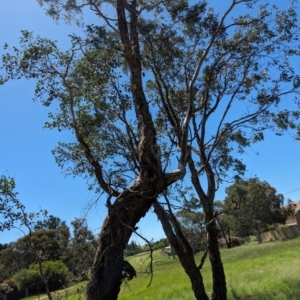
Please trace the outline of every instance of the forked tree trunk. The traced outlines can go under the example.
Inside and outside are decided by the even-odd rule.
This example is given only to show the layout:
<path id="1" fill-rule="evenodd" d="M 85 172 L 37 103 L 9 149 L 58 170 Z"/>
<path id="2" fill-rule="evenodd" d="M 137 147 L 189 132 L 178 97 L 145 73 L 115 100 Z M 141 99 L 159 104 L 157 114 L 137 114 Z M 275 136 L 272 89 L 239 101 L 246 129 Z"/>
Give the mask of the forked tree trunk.
<path id="1" fill-rule="evenodd" d="M 138 32 L 138 18 L 139 14 L 137 8 L 138 2 L 135 0 L 129 5 L 127 1 L 121 0 L 116 0 L 116 8 L 120 38 L 123 46 L 123 53 L 130 71 L 130 81 L 132 89 L 132 94 L 136 118 L 138 122 L 139 138 L 139 142 L 137 151 L 139 164 L 139 176 L 133 185 L 124 192 L 119 195 L 115 203 L 108 206 L 108 215 L 102 228 L 98 242 L 98 246 L 92 269 L 92 276 L 87 288 L 86 300 L 112 300 L 117 299 L 122 279 L 126 276 L 130 279 L 135 275 L 135 271 L 128 263 L 123 260 L 123 253 L 134 228 L 139 221 L 146 213 L 154 202 L 157 196 L 168 186 L 184 176 L 185 172 L 181 167 L 178 171 L 163 175 L 161 162 L 157 155 L 156 142 L 156 133 L 149 107 L 144 91 L 141 57 Z M 100 185 L 107 189 L 107 184 L 103 184 L 103 177 L 101 168 L 92 156 L 89 160 L 94 167 Z M 88 145 L 84 145 L 88 156 L 92 153 L 88 149 Z M 182 166 L 187 162 L 181 158 L 181 164 Z M 185 144 L 181 151 L 186 151 Z M 185 132 L 187 136 L 187 128 Z"/>
<path id="2" fill-rule="evenodd" d="M 135 270 L 130 264 L 123 259 L 123 253 L 129 240 L 133 230 L 138 221 L 144 216 L 151 206 L 155 199 L 150 197 L 143 197 L 139 191 L 139 185 L 124 192 L 116 201 L 116 202 L 108 207 L 108 215 L 105 220 L 97 244 L 97 248 L 95 258 L 91 272 L 91 278 L 87 288 L 86 300 L 112 300 L 117 299 L 119 293 L 122 280 L 126 278 L 131 279 L 135 276 Z"/>
<path id="3" fill-rule="evenodd" d="M 208 246 L 208 251 L 212 272 L 213 283 L 213 287 L 212 300 L 227 300 L 227 294 L 226 281 L 225 274 L 218 245 L 218 239 L 215 221 L 211 222 L 209 221 L 213 220 L 213 213 L 206 215 L 207 230 Z"/>
<path id="4" fill-rule="evenodd" d="M 202 276 L 199 269 L 196 264 L 194 257 L 193 250 L 181 231 L 178 223 L 174 218 L 170 220 L 170 217 L 166 211 L 161 207 L 159 203 L 154 203 L 155 212 L 162 224 L 165 233 L 172 247 L 174 248 L 182 266 L 189 277 L 196 300 L 208 300 L 208 296 L 206 294 Z M 172 224 L 171 226 L 170 221 Z"/>

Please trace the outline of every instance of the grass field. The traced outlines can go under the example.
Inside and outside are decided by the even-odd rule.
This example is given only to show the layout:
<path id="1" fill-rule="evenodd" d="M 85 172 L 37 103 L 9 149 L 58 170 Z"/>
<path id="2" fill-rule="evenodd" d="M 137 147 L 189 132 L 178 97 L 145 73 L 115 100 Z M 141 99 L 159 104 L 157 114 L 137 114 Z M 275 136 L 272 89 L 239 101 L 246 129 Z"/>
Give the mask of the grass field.
<path id="1" fill-rule="evenodd" d="M 269 300 L 300 300 L 300 238 L 294 239 L 282 242 L 272 242 L 259 245 L 255 244 L 247 245 L 231 249 L 222 250 L 222 258 L 224 265 L 226 276 L 228 292 L 228 299 Z M 119 299 L 122 300 L 154 300 L 164 300 L 169 299 L 188 300 L 193 299 L 193 295 L 188 277 L 183 270 L 177 260 L 169 259 L 163 256 L 158 252 L 154 252 L 154 276 L 151 286 L 147 288 L 151 276 L 144 273 L 148 262 L 146 253 L 128 259 L 135 266 L 138 273 L 137 278 L 127 284 L 123 284 Z M 206 288 L 209 295 L 210 295 L 212 288 L 211 272 L 209 266 L 209 261 L 207 260 L 202 271 Z M 195 256 L 196 261 L 199 262 L 202 254 Z"/>
<path id="2" fill-rule="evenodd" d="M 300 238 L 294 239 L 282 242 L 272 242 L 259 245 L 255 244 L 244 245 L 236 248 L 222 250 L 222 257 L 226 274 L 228 293 L 228 299 L 255 300 L 300 300 Z M 136 268 L 137 274 L 137 278 L 127 283 L 123 283 L 119 298 L 121 300 L 188 300 L 194 299 L 189 280 L 177 259 L 169 258 L 163 255 L 159 251 L 155 251 L 153 255 L 154 261 L 153 265 L 154 273 L 151 286 L 147 288 L 151 277 L 147 272 L 149 261 L 149 253 L 142 253 L 128 258 L 128 261 Z M 208 260 L 207 260 L 202 271 L 207 292 L 210 295 L 212 288 L 211 274 Z M 83 293 L 77 294 L 77 287 L 68 290 L 68 300 L 77 300 L 84 299 Z M 63 291 L 54 299 L 66 299 Z M 201 258 L 201 254 L 195 256 L 197 263 Z M 26 300 L 38 299 L 36 298 L 26 298 Z"/>

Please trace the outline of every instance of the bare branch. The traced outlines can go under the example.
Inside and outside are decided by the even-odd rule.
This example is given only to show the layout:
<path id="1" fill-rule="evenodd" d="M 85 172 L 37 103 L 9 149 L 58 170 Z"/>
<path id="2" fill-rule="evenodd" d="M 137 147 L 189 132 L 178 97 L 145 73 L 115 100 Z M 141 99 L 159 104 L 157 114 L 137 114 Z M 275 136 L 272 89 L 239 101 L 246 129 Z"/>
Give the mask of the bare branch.
<path id="1" fill-rule="evenodd" d="M 118 29 L 114 27 L 111 23 L 111 21 L 113 22 L 117 22 L 117 19 L 113 19 L 108 17 L 103 14 L 100 8 L 96 5 L 94 1 L 90 0 L 90 4 L 93 11 L 94 10 L 98 16 L 102 18 L 106 23 L 114 32 L 118 32 Z"/>
<path id="2" fill-rule="evenodd" d="M 146 5 L 144 6 L 139 10 L 136 12 L 140 15 L 144 10 L 150 11 L 152 10 L 161 4 L 165 2 L 164 0 L 160 0 L 162 1 L 158 1 L 152 5 Z"/>
<path id="3" fill-rule="evenodd" d="M 208 253 L 208 247 L 206 247 L 206 249 L 201 259 L 200 263 L 197 268 L 199 269 L 197 270 L 201 270 L 203 266 Z"/>

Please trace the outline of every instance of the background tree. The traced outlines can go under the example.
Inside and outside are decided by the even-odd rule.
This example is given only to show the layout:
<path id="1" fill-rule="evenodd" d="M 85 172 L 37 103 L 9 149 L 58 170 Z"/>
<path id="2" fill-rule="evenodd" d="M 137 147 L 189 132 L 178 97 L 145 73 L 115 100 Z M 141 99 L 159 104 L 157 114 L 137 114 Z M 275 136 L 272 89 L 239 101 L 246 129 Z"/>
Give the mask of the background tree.
<path id="1" fill-rule="evenodd" d="M 185 196 L 185 199 L 182 204 L 181 208 L 177 210 L 176 215 L 182 229 L 183 233 L 193 248 L 194 252 L 198 252 L 202 250 L 206 250 L 207 246 L 206 231 L 205 215 L 204 213 L 199 199 L 195 198 L 195 195 L 191 195 L 191 198 L 187 201 Z M 218 201 L 214 201 L 214 211 L 218 214 L 216 227 L 218 231 L 218 236 L 221 237 L 226 234 L 223 227 L 221 229 L 220 227 L 223 223 L 223 216 L 224 206 L 221 201 L 217 200 Z"/>
<path id="2" fill-rule="evenodd" d="M 31 236 L 24 234 L 25 236 L 20 238 L 16 241 L 9 243 L 5 249 L 0 250 L 0 263 L 3 267 L 3 271 L 0 276 L 0 281 L 9 278 L 22 269 L 27 268 L 32 264 L 36 262 L 34 251 L 37 251 L 42 256 L 44 260 L 61 260 L 65 263 L 67 263 L 69 258 L 68 253 L 70 245 L 69 244 L 69 236 L 70 234 L 68 226 L 64 223 L 56 229 L 46 229 L 40 226 L 36 226 L 36 224 L 40 224 L 44 222 L 44 220 L 38 220 L 33 226 L 37 231 L 32 231 Z M 32 245 L 35 250 L 32 250 Z"/>
<path id="3" fill-rule="evenodd" d="M 67 261 L 69 242 L 70 244 L 70 229 L 67 225 L 65 221 L 63 221 L 58 217 L 52 216 L 54 215 L 50 215 L 45 218 L 46 219 L 41 220 L 37 220 L 36 224 L 34 226 L 34 231 L 43 230 L 49 233 L 52 232 L 55 236 L 55 240 L 57 244 L 57 251 L 59 251 L 58 257 L 57 255 L 56 258 L 50 258 L 53 259 L 60 259 L 66 263 Z"/>
<path id="4" fill-rule="evenodd" d="M 36 258 L 33 252 L 32 246 L 41 257 L 44 265 L 46 261 L 60 260 L 67 265 L 70 271 L 76 276 L 86 278 L 88 271 L 91 267 L 95 251 L 95 246 L 96 242 L 92 232 L 88 229 L 86 219 L 76 219 L 71 223 L 73 227 L 72 237 L 69 242 L 70 231 L 68 226 L 63 222 L 58 222 L 59 226 L 55 229 L 44 229 L 50 227 L 44 226 L 40 226 L 40 223 L 47 224 L 49 219 L 47 216 L 45 221 L 36 222 L 39 226 L 33 225 L 37 230 L 32 232 L 30 237 L 26 235 L 18 240 L 7 245 L 4 249 L 0 250 L 0 267 L 2 271 L 0 274 L 0 281 L 7 279 L 24 269 L 29 269 L 31 264 L 36 263 Z M 53 220 L 54 217 L 50 216 Z M 55 219 L 60 219 L 55 217 Z"/>
<path id="5" fill-rule="evenodd" d="M 204 214 L 198 199 L 192 197 L 189 201 L 185 200 L 184 199 L 182 209 L 180 209 L 176 212 L 176 216 L 180 224 L 183 233 L 189 242 L 193 249 L 194 253 L 198 252 L 206 248 L 206 231 Z"/>
<path id="6" fill-rule="evenodd" d="M 9 243 L 8 248 L 0 250 L 0 259 L 1 265 L 3 269 L 0 276 L 0 280 L 1 282 L 5 279 L 9 278 L 19 271 L 24 268 L 28 268 L 30 264 L 31 264 L 35 261 L 34 257 L 31 252 L 29 246 L 26 242 L 24 238 L 21 238 L 16 241 Z"/>
<path id="7" fill-rule="evenodd" d="M 208 237 L 208 248 L 213 277 L 213 299 L 226 299 L 226 280 L 218 247 L 214 205 L 215 192 L 226 175 L 242 175 L 246 168 L 239 157 L 250 144 L 263 140 L 263 130 L 274 129 L 279 134 L 290 128 L 298 130 L 299 109 L 286 103 L 288 94 L 298 95 L 300 81 L 291 64 L 291 56 L 299 55 L 297 18 L 293 4 L 285 11 L 281 11 L 275 6 L 271 7 L 263 1 L 233 0 L 221 17 L 203 1 L 196 2 L 180 0 L 168 1 L 88 1 L 39 0 L 40 5 L 47 5 L 49 15 L 56 19 L 66 17 L 68 21 L 76 19 L 86 6 L 90 8 L 104 21 L 104 26 L 87 26 L 84 38 L 72 35 L 72 49 L 66 52 L 60 51 L 54 42 L 40 38 L 35 39 L 29 32 L 23 30 L 20 49 L 14 48 L 14 53 L 5 55 L 3 61 L 6 73 L 2 81 L 23 77 L 37 79 L 36 98 L 41 99 L 46 106 L 58 100 L 60 111 L 51 114 L 46 127 L 73 131 L 77 142 L 69 143 L 60 142 L 54 152 L 57 162 L 69 173 L 95 178 L 95 189 L 107 193 L 108 215 L 102 226 L 92 272 L 92 278 L 87 291 L 87 299 L 116 299 L 123 278 L 133 278 L 135 271 L 123 260 L 123 252 L 137 223 L 153 204 L 167 236 L 190 278 L 196 299 L 207 299 L 201 274 L 194 261 L 192 248 L 184 236 L 173 212 L 170 200 L 170 187 L 184 177 L 188 164 L 193 186 L 203 209 Z M 229 18 L 237 5 L 245 5 L 246 13 L 236 17 Z"/>
<path id="8" fill-rule="evenodd" d="M 135 241 L 130 241 L 132 242 L 128 244 L 125 250 L 125 255 L 126 257 L 134 255 L 140 252 L 141 252 L 141 247 L 138 245 L 137 245 Z"/>
<path id="9" fill-rule="evenodd" d="M 29 246 L 36 261 L 38 268 L 40 277 L 44 285 L 48 299 L 52 300 L 49 285 L 45 274 L 43 268 L 43 261 L 44 259 L 40 250 L 40 249 L 35 248 L 34 242 L 32 238 L 35 219 L 40 216 L 46 216 L 48 211 L 41 210 L 36 213 L 28 213 L 25 211 L 25 207 L 17 198 L 17 194 L 14 190 L 16 185 L 14 179 L 9 177 L 1 176 L 0 179 L 0 214 L 1 218 L 0 225 L 0 231 L 9 230 L 13 228 L 17 228 L 23 232 L 25 236 L 25 239 Z M 25 233 L 20 227 L 25 227 L 28 231 L 27 236 Z"/>
<path id="10" fill-rule="evenodd" d="M 80 275 L 86 277 L 92 265 L 95 253 L 96 245 L 96 241 L 94 236 L 92 232 L 88 228 L 86 219 L 79 218 L 75 218 L 71 223 L 73 229 L 71 241 L 68 254 L 68 265 L 73 274 L 76 276 Z"/>
<path id="11" fill-rule="evenodd" d="M 19 257 L 15 257 L 15 253 L 12 251 L 12 247 L 7 246 L 5 249 L 1 249 L 0 254 L 0 282 L 2 282 L 6 279 L 9 278 L 15 273 L 21 269 L 20 264 Z"/>
<path id="12" fill-rule="evenodd" d="M 47 261 L 43 263 L 43 267 L 44 273 L 47 279 L 50 290 L 53 291 L 58 289 L 64 287 L 67 283 L 71 279 L 72 275 L 68 270 L 66 266 L 60 261 Z M 31 293 L 40 293 L 45 291 L 45 286 L 41 278 L 38 265 L 33 263 L 28 269 L 23 269 L 16 273 L 13 278 L 17 283 L 19 288 L 22 289 L 28 288 Z"/>
<path id="13" fill-rule="evenodd" d="M 261 181 L 257 178 L 252 178 L 248 180 L 239 180 L 235 183 L 226 189 L 227 196 L 224 203 L 225 209 L 229 211 L 224 217 L 226 222 L 231 228 L 235 235 L 239 236 L 258 235 L 267 229 L 269 225 L 284 224 L 287 217 L 287 210 L 284 206 L 284 199 L 283 195 L 277 193 L 276 189 L 267 182 L 265 181 Z M 238 209 L 234 209 L 237 205 Z"/>

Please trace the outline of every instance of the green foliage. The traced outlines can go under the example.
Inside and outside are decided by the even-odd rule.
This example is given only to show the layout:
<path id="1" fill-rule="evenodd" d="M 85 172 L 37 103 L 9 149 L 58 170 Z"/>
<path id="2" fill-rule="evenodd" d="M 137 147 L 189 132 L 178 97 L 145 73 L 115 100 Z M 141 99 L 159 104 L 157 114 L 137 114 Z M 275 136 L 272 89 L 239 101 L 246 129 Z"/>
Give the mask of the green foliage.
<path id="1" fill-rule="evenodd" d="M 16 241 L 11 243 L 4 249 L 0 250 L 0 270 L 3 270 L 0 274 L 0 280 L 7 278 L 24 268 L 28 268 L 33 263 L 37 261 L 36 255 L 39 255 L 42 261 L 47 260 L 54 260 L 61 259 L 67 262 L 68 242 L 64 243 L 62 242 L 65 241 L 60 233 L 62 228 L 58 228 L 57 230 L 51 229 L 49 230 L 41 229 L 24 236 Z"/>
<path id="2" fill-rule="evenodd" d="M 15 274 L 13 278 L 17 282 L 19 289 L 23 289 L 27 288 L 34 293 L 36 293 L 44 290 L 44 285 L 42 281 L 39 273 L 38 270 L 28 269 L 22 269 L 22 270 Z"/>
<path id="3" fill-rule="evenodd" d="M 151 248 L 154 250 L 159 250 L 163 249 L 168 246 L 169 246 L 169 243 L 167 239 L 165 238 L 163 238 L 155 242 L 151 242 L 150 245 L 151 243 Z"/>
<path id="4" fill-rule="evenodd" d="M 206 230 L 204 217 L 204 213 L 200 211 L 195 210 L 195 206 L 193 210 L 185 208 L 180 210 L 176 213 L 176 217 L 177 217 L 179 221 L 183 232 L 190 244 L 193 249 L 194 253 L 198 252 L 204 249 L 206 245 Z"/>
<path id="5" fill-rule="evenodd" d="M 71 275 L 66 266 L 60 261 L 45 261 L 42 266 L 45 276 L 47 280 L 51 291 L 62 287 L 71 279 Z M 33 264 L 27 269 L 23 269 L 14 275 L 14 279 L 17 283 L 20 289 L 28 288 L 33 293 L 45 291 L 45 287 L 40 275 L 39 268 L 37 264 Z"/>
<path id="6" fill-rule="evenodd" d="M 224 216 L 224 220 L 231 228 L 234 234 L 238 236 L 243 236 L 254 235 L 278 227 L 278 223 L 284 223 L 287 217 L 287 211 L 283 206 L 284 202 L 284 198 L 281 194 L 277 194 L 276 189 L 272 187 L 265 181 L 260 181 L 256 178 L 245 181 L 243 180 L 239 180 L 235 183 L 226 189 L 227 196 L 225 199 L 224 206 L 228 214 Z"/>
<path id="7" fill-rule="evenodd" d="M 16 273 L 23 269 L 27 269 L 32 264 L 36 262 L 38 256 L 43 265 L 45 261 L 54 260 L 60 260 L 64 262 L 72 272 L 76 275 L 88 274 L 89 269 L 90 269 L 95 251 L 95 238 L 91 231 L 89 230 L 85 219 L 76 219 L 72 221 L 73 231 L 73 235 L 70 239 L 70 231 L 68 226 L 57 218 L 50 215 L 49 219 L 39 220 L 35 225 L 36 230 L 14 242 L 7 245 L 0 250 L 0 282 L 12 276 Z M 57 221 L 54 225 L 53 220 Z"/>
<path id="8" fill-rule="evenodd" d="M 150 251 L 151 248 L 153 250 L 151 251 L 160 250 L 164 250 L 164 248 L 170 245 L 169 241 L 165 238 L 163 238 L 157 241 L 152 241 L 154 240 L 149 241 L 149 244 L 145 244 L 142 248 L 142 251 L 140 247 L 137 248 L 138 252 L 132 255 L 134 255 L 141 252 L 146 252 Z"/>
<path id="9" fill-rule="evenodd" d="M 16 241 L 11 243 L 4 249 L 0 250 L 0 282 L 12 276 L 23 268 L 28 268 L 30 264 L 34 263 L 34 257 L 30 251 L 29 252 L 29 247 L 27 243 L 25 243 L 24 239 L 19 239 Z"/>
<path id="10" fill-rule="evenodd" d="M 35 233 L 32 235 L 37 243 L 40 243 L 40 245 L 36 245 L 36 248 L 42 251 L 46 255 L 48 260 L 52 260 L 59 259 L 66 263 L 68 258 L 67 259 L 67 254 L 70 241 L 70 230 L 65 221 L 63 221 L 59 218 L 52 215 L 50 215 L 42 220 L 38 220 L 34 226 Z"/>
<path id="11" fill-rule="evenodd" d="M 146 94 L 149 103 L 153 103 L 155 123 L 157 132 L 157 150 L 162 163 L 166 166 L 177 158 L 172 148 L 180 144 L 181 125 L 186 116 L 188 104 L 186 100 L 191 93 L 187 87 L 190 79 L 196 75 L 190 104 L 193 108 L 193 125 L 190 129 L 189 138 L 194 141 L 192 155 L 199 164 L 198 173 L 204 173 L 203 162 L 207 157 L 220 182 L 232 170 L 235 175 L 244 173 L 245 167 L 236 152 L 242 153 L 253 143 L 264 140 L 263 130 L 274 129 L 278 135 L 289 129 L 297 131 L 300 114 L 298 109 L 281 108 L 280 101 L 288 94 L 298 95 L 298 76 L 292 66 L 292 57 L 300 54 L 296 42 L 298 31 L 295 9 L 292 4 L 287 11 L 281 11 L 275 6 L 263 4 L 258 8 L 258 16 L 253 12 L 254 4 L 250 6 L 249 12 L 229 20 L 221 20 L 216 13 L 203 2 L 195 4 L 188 1 L 168 1 L 168 5 L 156 5 L 152 8 L 155 12 L 155 18 L 138 17 L 140 40 L 141 62 L 145 78 Z M 39 99 L 47 106 L 58 100 L 60 112 L 49 112 L 49 120 L 45 126 L 51 129 L 72 130 L 75 124 L 91 151 L 95 160 L 100 161 L 112 186 L 126 187 L 138 171 L 139 163 L 136 155 L 139 131 L 137 122 L 132 118 L 134 102 L 128 70 L 121 43 L 112 23 L 109 27 L 88 25 L 85 39 L 71 34 L 72 49 L 65 51 L 60 51 L 56 43 L 46 38 L 34 37 L 33 33 L 23 30 L 19 48 L 13 48 L 13 54 L 8 53 L 2 57 L 6 80 L 24 77 L 38 79 L 34 97 Z M 68 174 L 93 176 L 93 169 L 85 156 L 84 149 L 77 143 L 60 142 L 53 152 L 57 162 Z M 39 1 L 49 8 L 48 14 L 55 18 L 65 16 L 73 17 L 83 9 L 74 3 L 65 3 L 66 15 L 62 14 L 60 1 Z M 199 146 L 204 145 L 201 153 Z M 163 26 L 159 20 L 164 20 Z"/>
<path id="12" fill-rule="evenodd" d="M 45 275 L 47 279 L 51 290 L 54 290 L 62 287 L 66 285 L 68 281 L 70 281 L 73 275 L 69 272 L 67 267 L 60 261 L 48 261 L 43 264 L 43 269 L 45 273 Z M 35 266 L 34 264 L 35 268 L 37 268 L 36 264 Z"/>
<path id="13" fill-rule="evenodd" d="M 131 256 L 136 254 L 142 251 L 140 247 L 133 241 L 129 244 L 128 244 L 124 252 L 125 257 Z"/>
<path id="14" fill-rule="evenodd" d="M 91 267 L 94 257 L 96 245 L 95 237 L 92 232 L 88 228 L 86 219 L 80 218 L 75 218 L 71 223 L 73 229 L 73 233 L 70 245 L 68 249 L 68 265 L 73 274 L 78 276 L 84 274 L 86 277 Z"/>

